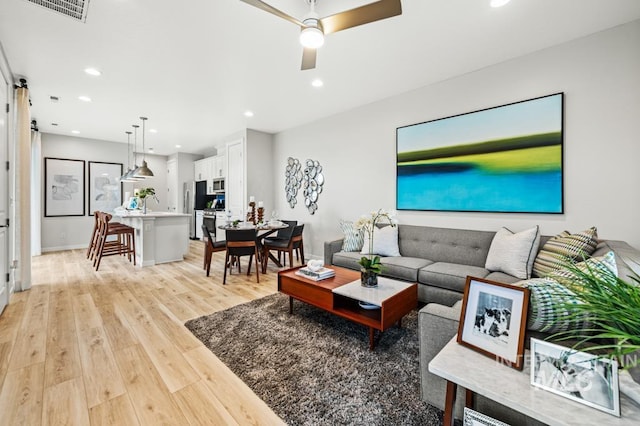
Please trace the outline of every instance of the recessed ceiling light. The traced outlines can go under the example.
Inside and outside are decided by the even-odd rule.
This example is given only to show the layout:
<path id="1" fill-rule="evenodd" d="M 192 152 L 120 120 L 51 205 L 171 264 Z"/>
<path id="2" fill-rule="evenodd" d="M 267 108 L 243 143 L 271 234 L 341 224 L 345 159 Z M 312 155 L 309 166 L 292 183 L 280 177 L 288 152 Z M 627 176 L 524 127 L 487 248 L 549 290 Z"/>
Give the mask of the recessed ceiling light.
<path id="1" fill-rule="evenodd" d="M 79 96 L 78 99 L 84 102 L 91 102 L 91 98 L 87 96 L 81 95 L 83 96 Z"/>
<path id="2" fill-rule="evenodd" d="M 244 112 L 244 115 L 247 117 L 253 117 L 254 115 L 255 114 L 251 111 L 248 110 Z"/>
<path id="3" fill-rule="evenodd" d="M 312 84 L 313 87 L 317 87 L 318 88 L 323 86 L 323 81 L 319 79 L 314 79 L 311 84 Z"/>
<path id="4" fill-rule="evenodd" d="M 490 6 L 494 8 L 501 7 L 507 4 L 511 0 L 491 0 L 490 2 Z"/>
<path id="5" fill-rule="evenodd" d="M 89 67 L 90 68 L 85 68 L 84 72 L 89 75 L 96 76 L 100 76 L 101 74 L 101 72 L 95 68 Z"/>
<path id="6" fill-rule="evenodd" d="M 183 146 L 179 145 L 175 145 L 176 148 L 180 148 Z"/>
<path id="7" fill-rule="evenodd" d="M 157 130 L 155 129 L 150 129 L 149 132 L 152 133 L 157 133 Z"/>
<path id="8" fill-rule="evenodd" d="M 80 131 L 76 130 L 72 130 L 71 133 L 74 134 L 80 134 Z"/>

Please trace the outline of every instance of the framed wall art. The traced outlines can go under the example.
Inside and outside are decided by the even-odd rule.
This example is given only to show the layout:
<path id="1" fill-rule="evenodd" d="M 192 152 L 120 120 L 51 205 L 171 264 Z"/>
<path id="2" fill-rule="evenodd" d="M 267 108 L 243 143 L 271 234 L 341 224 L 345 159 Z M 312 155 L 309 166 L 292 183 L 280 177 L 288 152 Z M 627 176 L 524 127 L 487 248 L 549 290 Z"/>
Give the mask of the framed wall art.
<path id="1" fill-rule="evenodd" d="M 72 216 L 85 216 L 85 160 L 62 159 L 46 157 L 44 166 L 45 206 L 45 217 Z"/>
<path id="2" fill-rule="evenodd" d="M 519 370 L 523 369 L 524 361 L 524 338 L 527 319 L 529 296 L 528 289 L 473 277 L 467 277 L 457 339 L 459 343 L 496 359 L 499 362 Z"/>
<path id="3" fill-rule="evenodd" d="M 563 214 L 563 127 L 564 93 L 555 94 L 398 128 L 396 132 L 397 160 L 396 192 L 398 210 L 463 211 L 474 212 L 545 213 Z"/>
<path id="4" fill-rule="evenodd" d="M 122 205 L 122 184 L 119 179 L 123 172 L 123 167 L 122 163 L 113 163 L 89 161 L 89 188 L 88 192 L 89 198 L 89 207 L 88 214 L 93 216 L 93 212 L 97 210 L 110 213 L 117 207 Z"/>
<path id="5" fill-rule="evenodd" d="M 531 338 L 531 384 L 564 397 L 619 417 L 620 411 L 618 373 L 618 362 L 614 359 L 600 358 L 596 355 L 575 350 L 555 344 L 533 338 Z"/>

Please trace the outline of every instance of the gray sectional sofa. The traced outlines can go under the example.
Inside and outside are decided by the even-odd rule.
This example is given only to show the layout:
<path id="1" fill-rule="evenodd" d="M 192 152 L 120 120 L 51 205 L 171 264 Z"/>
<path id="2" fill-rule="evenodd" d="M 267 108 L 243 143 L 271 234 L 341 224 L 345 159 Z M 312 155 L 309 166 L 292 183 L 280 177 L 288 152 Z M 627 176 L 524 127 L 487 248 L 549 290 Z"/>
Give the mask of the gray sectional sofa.
<path id="1" fill-rule="evenodd" d="M 441 409 L 444 405 L 446 381 L 428 372 L 428 364 L 431 360 L 457 332 L 465 283 L 467 275 L 508 283 L 516 282 L 521 280 L 505 273 L 488 271 L 484 266 L 495 232 L 453 229 L 400 224 L 398 228 L 398 241 L 401 257 L 382 257 L 382 263 L 385 267 L 383 275 L 418 283 L 418 300 L 426 304 L 419 313 L 420 362 L 422 399 Z M 640 252 L 622 241 L 601 240 L 593 256 L 601 256 L 611 250 L 615 252 L 619 275 L 625 277 L 640 264 Z M 479 411 L 513 425 L 536 425 L 540 423 L 493 402 L 478 395 L 475 405 Z M 357 270 L 361 267 L 357 262 L 362 255 L 355 252 L 342 252 L 342 238 L 324 243 L 324 262 L 328 265 L 335 265 Z M 461 419 L 464 397 L 463 390 L 458 389 L 456 417 Z M 540 247 L 551 237 L 541 236 Z"/>

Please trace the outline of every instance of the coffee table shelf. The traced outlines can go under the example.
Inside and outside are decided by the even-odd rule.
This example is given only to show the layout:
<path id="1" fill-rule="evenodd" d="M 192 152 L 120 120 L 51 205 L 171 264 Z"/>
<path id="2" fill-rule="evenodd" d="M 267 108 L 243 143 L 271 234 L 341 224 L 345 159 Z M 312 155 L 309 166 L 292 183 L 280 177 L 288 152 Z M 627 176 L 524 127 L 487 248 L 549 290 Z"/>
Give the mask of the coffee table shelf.
<path id="1" fill-rule="evenodd" d="M 379 288 L 373 289 L 364 289 L 359 282 L 360 276 L 359 272 L 339 267 L 332 267 L 336 272 L 336 276 L 320 281 L 316 281 L 294 274 L 300 267 L 278 272 L 278 290 L 290 298 L 289 311 L 293 314 L 293 298 L 302 301 L 369 328 L 369 346 L 372 351 L 375 345 L 375 330 L 382 332 L 395 324 L 401 325 L 402 317 L 417 307 L 417 284 L 382 278 Z M 365 309 L 359 306 L 359 301 L 369 302 L 380 306 L 380 309 Z"/>

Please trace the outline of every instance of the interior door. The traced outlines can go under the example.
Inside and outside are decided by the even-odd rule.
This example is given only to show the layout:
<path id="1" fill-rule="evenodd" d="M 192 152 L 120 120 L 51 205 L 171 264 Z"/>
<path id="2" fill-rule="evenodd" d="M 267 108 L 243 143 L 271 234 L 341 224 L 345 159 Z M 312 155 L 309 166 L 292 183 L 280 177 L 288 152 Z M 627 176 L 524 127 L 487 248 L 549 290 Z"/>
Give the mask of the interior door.
<path id="1" fill-rule="evenodd" d="M 178 211 L 178 182 L 177 167 L 176 160 L 172 159 L 167 162 L 167 210 L 174 213 Z"/>
<path id="2" fill-rule="evenodd" d="M 228 163 L 226 185 L 226 209 L 231 211 L 233 218 L 243 220 L 244 212 L 248 202 L 245 198 L 244 193 L 244 151 L 243 140 L 238 141 L 227 144 L 227 159 Z"/>
<path id="3" fill-rule="evenodd" d="M 8 167 L 6 167 L 8 156 L 8 123 L 9 113 L 7 112 L 8 104 L 8 84 L 0 72 L 0 169 L 0 314 L 9 301 L 10 293 L 8 268 L 9 264 L 8 235 L 8 198 L 9 190 Z"/>

